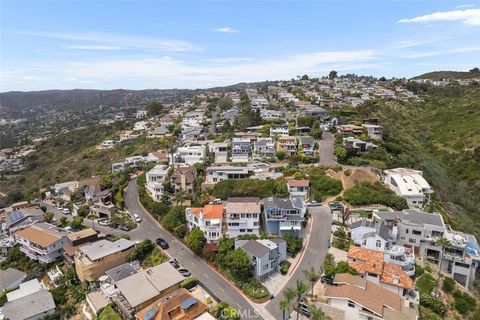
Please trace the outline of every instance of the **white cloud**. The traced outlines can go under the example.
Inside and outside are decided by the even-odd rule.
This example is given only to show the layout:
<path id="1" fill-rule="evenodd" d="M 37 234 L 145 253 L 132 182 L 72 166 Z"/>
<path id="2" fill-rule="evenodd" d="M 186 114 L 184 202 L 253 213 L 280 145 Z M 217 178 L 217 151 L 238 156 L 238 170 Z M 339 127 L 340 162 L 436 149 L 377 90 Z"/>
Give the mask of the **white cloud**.
<path id="1" fill-rule="evenodd" d="M 162 39 L 124 34 L 98 33 L 97 32 L 87 33 L 70 33 L 48 32 L 27 32 L 26 34 L 34 36 L 60 39 L 76 41 L 86 41 L 90 42 L 89 46 L 110 47 L 108 46 L 128 48 L 153 49 L 168 52 L 179 52 L 198 51 L 202 49 L 198 46 L 188 41 L 171 39 Z M 96 44 L 91 44 L 93 41 Z"/>
<path id="2" fill-rule="evenodd" d="M 67 46 L 63 46 L 68 49 L 81 50 L 98 50 L 102 51 L 111 50 L 120 50 L 125 48 L 117 46 L 97 45 L 65 45 Z"/>
<path id="3" fill-rule="evenodd" d="M 458 10 L 441 12 L 437 12 L 430 14 L 416 17 L 412 18 L 408 18 L 402 19 L 397 22 L 401 23 L 429 23 L 441 21 L 458 21 L 464 23 L 464 24 L 473 26 L 480 25 L 480 9 L 467 9 L 465 10 Z"/>
<path id="4" fill-rule="evenodd" d="M 24 71 L 34 75 L 42 75 L 49 80 L 34 84 L 27 81 L 19 83 L 18 79 L 23 79 L 17 73 L 5 76 L 4 84 L 9 84 L 9 89 L 27 88 L 32 89 L 71 88 L 94 83 L 96 88 L 100 89 L 125 88 L 135 89 L 154 88 L 205 88 L 232 84 L 240 82 L 289 79 L 299 74 L 326 74 L 334 68 L 339 71 L 352 72 L 366 68 L 371 69 L 378 67 L 376 53 L 372 50 L 360 50 L 356 51 L 337 51 L 305 53 L 260 60 L 251 60 L 243 58 L 224 58 L 228 59 L 240 59 L 241 63 L 232 60 L 229 64 L 220 59 L 184 61 L 170 57 L 152 58 L 136 58 L 89 61 L 88 64 L 84 61 L 67 62 L 60 64 L 56 61 L 25 67 Z"/>
<path id="5" fill-rule="evenodd" d="M 217 28 L 213 29 L 214 31 L 224 33 L 238 33 L 239 31 L 234 29 L 230 27 L 220 27 L 222 28 Z"/>

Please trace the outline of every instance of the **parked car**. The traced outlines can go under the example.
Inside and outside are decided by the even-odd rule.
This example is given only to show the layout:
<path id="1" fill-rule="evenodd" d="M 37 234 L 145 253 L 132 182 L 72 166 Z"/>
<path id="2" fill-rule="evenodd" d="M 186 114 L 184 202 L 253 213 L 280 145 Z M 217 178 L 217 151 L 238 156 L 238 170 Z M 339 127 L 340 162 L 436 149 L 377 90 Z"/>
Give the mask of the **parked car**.
<path id="1" fill-rule="evenodd" d="M 320 203 L 314 200 L 306 202 L 306 205 L 309 206 L 313 207 L 316 206 L 320 206 L 323 204 L 321 203 Z"/>
<path id="2" fill-rule="evenodd" d="M 119 227 L 119 224 L 115 223 L 110 224 L 110 227 L 116 229 L 120 228 Z"/>
<path id="3" fill-rule="evenodd" d="M 321 283 L 325 283 L 331 285 L 333 285 L 333 278 L 326 276 L 322 276 L 321 279 Z"/>
<path id="4" fill-rule="evenodd" d="M 298 308 L 299 312 L 308 318 L 310 318 L 311 313 L 309 308 L 308 305 L 304 304 L 305 303 L 300 303 L 298 306 Z"/>
<path id="5" fill-rule="evenodd" d="M 155 242 L 156 242 L 156 244 L 160 246 L 163 250 L 167 250 L 169 247 L 168 243 L 163 239 L 161 238 L 157 238 Z"/>
<path id="6" fill-rule="evenodd" d="M 209 204 L 222 204 L 222 200 L 218 198 L 214 199 L 212 201 L 211 200 Z"/>
<path id="7" fill-rule="evenodd" d="M 123 231 L 130 231 L 130 230 L 127 226 L 123 225 L 122 226 L 121 225 L 119 229 Z"/>
<path id="8" fill-rule="evenodd" d="M 70 214 L 70 210 L 67 208 L 62 208 L 62 212 L 65 216 L 66 215 Z"/>
<path id="9" fill-rule="evenodd" d="M 180 266 L 178 262 L 174 257 L 173 259 L 172 259 L 168 261 L 174 268 L 178 269 Z"/>
<path id="10" fill-rule="evenodd" d="M 98 224 L 102 226 L 109 226 L 109 224 L 110 224 L 108 219 L 100 219 L 99 221 L 98 219 Z"/>
<path id="11" fill-rule="evenodd" d="M 141 219 L 139 215 L 135 213 L 134 212 L 133 216 L 136 222 L 139 222 L 137 223 L 141 222 Z"/>
<path id="12" fill-rule="evenodd" d="M 185 269 L 178 269 L 178 271 L 183 277 L 187 277 L 191 276 L 191 272 L 189 270 Z"/>

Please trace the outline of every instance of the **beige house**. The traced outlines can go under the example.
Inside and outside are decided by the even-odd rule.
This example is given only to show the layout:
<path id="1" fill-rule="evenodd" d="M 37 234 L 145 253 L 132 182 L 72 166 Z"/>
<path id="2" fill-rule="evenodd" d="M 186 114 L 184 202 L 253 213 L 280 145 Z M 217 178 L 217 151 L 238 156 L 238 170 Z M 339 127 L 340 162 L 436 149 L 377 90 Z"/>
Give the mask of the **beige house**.
<path id="1" fill-rule="evenodd" d="M 134 250 L 134 242 L 124 239 L 120 239 L 114 242 L 106 240 L 101 240 L 85 246 L 80 247 L 75 257 L 75 267 L 78 278 L 82 281 L 96 281 L 100 276 L 104 275 L 106 271 L 110 269 L 126 262 L 128 255 Z"/>

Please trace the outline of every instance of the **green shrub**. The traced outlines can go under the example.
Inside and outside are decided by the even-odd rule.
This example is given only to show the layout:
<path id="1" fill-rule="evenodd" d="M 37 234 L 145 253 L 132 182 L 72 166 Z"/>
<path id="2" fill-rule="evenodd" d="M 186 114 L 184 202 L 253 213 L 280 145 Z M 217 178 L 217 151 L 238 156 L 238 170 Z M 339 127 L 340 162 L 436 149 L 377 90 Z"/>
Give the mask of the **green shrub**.
<path id="1" fill-rule="evenodd" d="M 447 293 L 452 293 L 455 289 L 456 285 L 454 280 L 453 279 L 449 277 L 445 277 L 443 280 L 443 283 L 442 290 Z"/>
<path id="2" fill-rule="evenodd" d="M 424 268 L 420 265 L 416 265 L 415 268 L 415 277 L 417 278 L 424 274 Z"/>
<path id="3" fill-rule="evenodd" d="M 198 282 L 196 278 L 192 276 L 189 277 L 183 280 L 180 284 L 181 287 L 188 290 L 196 286 Z"/>
<path id="4" fill-rule="evenodd" d="M 434 298 L 429 294 L 422 293 L 420 296 L 420 305 L 432 310 L 435 313 L 443 317 L 447 312 L 448 311 L 448 307 L 443 303 L 437 299 Z"/>
<path id="5" fill-rule="evenodd" d="M 419 290 L 421 294 L 431 294 L 432 291 L 435 286 L 436 282 L 436 280 L 430 274 L 426 273 L 425 272 L 422 276 L 417 279 L 416 284 L 417 289 Z"/>
<path id="6" fill-rule="evenodd" d="M 291 265 L 291 263 L 289 261 L 285 260 L 280 263 L 280 271 L 282 275 L 286 275 L 287 274 L 289 269 Z"/>
<path id="7" fill-rule="evenodd" d="M 286 241 L 287 245 L 287 252 L 290 256 L 295 257 L 298 252 L 302 249 L 303 243 L 303 239 L 301 238 L 296 238 L 292 236 L 288 235 L 287 235 L 282 238 Z"/>
<path id="8" fill-rule="evenodd" d="M 475 299 L 468 294 L 460 291 L 456 290 L 453 295 L 454 297 L 454 303 L 453 301 L 454 308 L 462 314 L 467 314 L 475 309 L 477 304 Z"/>
<path id="9" fill-rule="evenodd" d="M 380 182 L 370 183 L 372 182 L 362 182 L 345 191 L 343 197 L 350 204 L 355 206 L 360 205 L 381 204 L 400 210 L 408 208 L 406 200 L 402 198 L 397 196 L 393 191 Z"/>
<path id="10" fill-rule="evenodd" d="M 112 307 L 111 305 L 108 305 L 99 312 L 98 317 L 99 320 L 121 320 L 121 318 L 115 311 Z"/>

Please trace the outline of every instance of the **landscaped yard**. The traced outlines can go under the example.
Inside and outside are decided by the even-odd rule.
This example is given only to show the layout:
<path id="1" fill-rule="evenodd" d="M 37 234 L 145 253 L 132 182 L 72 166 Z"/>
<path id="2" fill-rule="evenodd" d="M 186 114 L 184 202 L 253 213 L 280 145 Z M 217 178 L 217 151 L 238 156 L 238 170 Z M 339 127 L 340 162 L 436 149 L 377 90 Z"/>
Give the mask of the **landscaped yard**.
<path id="1" fill-rule="evenodd" d="M 144 269 L 150 268 L 158 265 L 164 262 L 168 261 L 168 257 L 166 256 L 161 252 L 160 252 L 158 248 L 155 248 L 151 253 L 147 255 L 143 261 L 141 263 L 141 267 Z"/>

